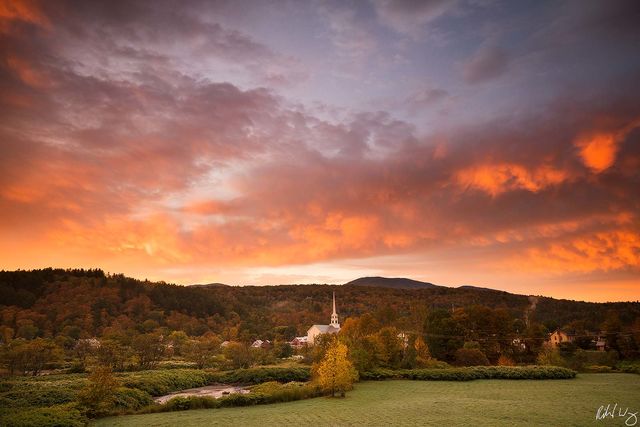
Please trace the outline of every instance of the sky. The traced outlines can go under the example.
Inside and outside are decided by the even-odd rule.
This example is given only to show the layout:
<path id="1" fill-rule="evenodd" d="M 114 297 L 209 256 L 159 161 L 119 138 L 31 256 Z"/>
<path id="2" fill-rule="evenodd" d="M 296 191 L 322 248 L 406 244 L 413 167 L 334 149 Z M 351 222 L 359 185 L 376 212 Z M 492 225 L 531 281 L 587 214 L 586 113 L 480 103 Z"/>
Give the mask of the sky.
<path id="1" fill-rule="evenodd" d="M 0 269 L 96 267 L 138 278 L 184 284 L 219 282 L 236 285 L 266 285 L 300 283 L 343 283 L 362 276 L 408 277 L 448 286 L 477 285 L 514 292 L 593 301 L 638 300 L 640 291 L 640 1 L 391 0 L 353 1 L 132 1 L 0 0 Z"/>

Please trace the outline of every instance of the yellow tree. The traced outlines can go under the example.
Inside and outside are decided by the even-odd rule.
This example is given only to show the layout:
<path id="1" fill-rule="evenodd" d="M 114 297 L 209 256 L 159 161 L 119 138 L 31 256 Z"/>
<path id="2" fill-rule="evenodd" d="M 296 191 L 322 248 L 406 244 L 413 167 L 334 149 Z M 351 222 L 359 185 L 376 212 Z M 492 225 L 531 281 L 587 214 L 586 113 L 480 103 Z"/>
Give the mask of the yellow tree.
<path id="1" fill-rule="evenodd" d="M 431 358 L 430 352 L 428 346 L 425 342 L 421 336 L 418 336 L 415 341 L 414 346 L 416 353 L 416 360 L 419 366 L 425 366 Z"/>
<path id="2" fill-rule="evenodd" d="M 330 392 L 333 398 L 336 392 L 340 392 L 341 397 L 345 396 L 346 391 L 351 389 L 353 382 L 357 380 L 357 372 L 347 357 L 347 346 L 335 340 L 327 350 L 323 359 L 316 370 L 317 374 L 317 379 L 320 385 L 325 391 Z"/>

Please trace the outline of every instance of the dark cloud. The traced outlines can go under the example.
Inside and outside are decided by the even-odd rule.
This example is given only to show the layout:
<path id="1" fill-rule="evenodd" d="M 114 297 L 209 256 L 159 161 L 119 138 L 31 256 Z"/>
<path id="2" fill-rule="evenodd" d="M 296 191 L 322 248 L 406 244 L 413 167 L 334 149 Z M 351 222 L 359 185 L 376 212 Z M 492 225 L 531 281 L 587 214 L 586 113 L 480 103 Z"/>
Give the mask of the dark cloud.
<path id="1" fill-rule="evenodd" d="M 489 44 L 490 45 L 482 45 L 465 63 L 463 67 L 463 75 L 466 82 L 473 84 L 480 83 L 497 78 L 506 72 L 509 64 L 509 55 L 501 48 L 497 46 Z"/>

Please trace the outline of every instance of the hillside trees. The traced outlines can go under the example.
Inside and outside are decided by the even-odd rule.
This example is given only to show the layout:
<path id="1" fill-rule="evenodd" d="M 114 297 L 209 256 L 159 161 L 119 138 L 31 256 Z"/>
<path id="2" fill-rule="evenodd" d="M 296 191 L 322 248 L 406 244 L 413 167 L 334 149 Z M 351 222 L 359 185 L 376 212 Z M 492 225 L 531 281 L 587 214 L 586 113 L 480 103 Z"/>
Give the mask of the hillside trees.
<path id="1" fill-rule="evenodd" d="M 212 367 L 215 361 L 217 356 L 220 352 L 220 345 L 221 341 L 215 334 L 207 334 L 207 335 L 187 341 L 184 346 L 184 355 L 186 359 L 196 364 L 196 366 L 200 369 L 207 367 Z M 236 358 L 233 363 L 239 366 L 243 365 L 245 363 L 239 360 L 239 356 L 236 354 L 236 350 L 232 347 L 226 354 L 231 354 L 231 358 Z M 242 353 L 244 353 L 244 349 L 241 349 Z"/>
<path id="2" fill-rule="evenodd" d="M 154 333 L 149 333 L 145 334 L 140 334 L 133 339 L 131 346 L 134 353 L 137 358 L 138 366 L 142 369 L 151 369 L 156 366 L 163 356 L 166 349 L 162 335 Z"/>

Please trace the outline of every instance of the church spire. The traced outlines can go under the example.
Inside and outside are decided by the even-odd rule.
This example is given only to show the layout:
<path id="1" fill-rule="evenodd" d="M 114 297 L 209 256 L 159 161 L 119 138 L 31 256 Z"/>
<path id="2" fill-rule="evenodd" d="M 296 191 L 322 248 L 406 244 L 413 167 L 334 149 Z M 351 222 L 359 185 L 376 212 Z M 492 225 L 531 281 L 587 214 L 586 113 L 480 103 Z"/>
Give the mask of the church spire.
<path id="1" fill-rule="evenodd" d="M 331 317 L 331 321 L 330 325 L 334 327 L 339 329 L 340 325 L 338 319 L 338 315 L 336 311 L 335 294 L 335 292 L 333 292 L 333 311 Z"/>

